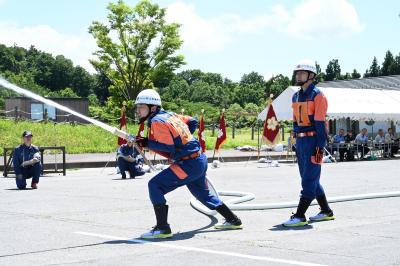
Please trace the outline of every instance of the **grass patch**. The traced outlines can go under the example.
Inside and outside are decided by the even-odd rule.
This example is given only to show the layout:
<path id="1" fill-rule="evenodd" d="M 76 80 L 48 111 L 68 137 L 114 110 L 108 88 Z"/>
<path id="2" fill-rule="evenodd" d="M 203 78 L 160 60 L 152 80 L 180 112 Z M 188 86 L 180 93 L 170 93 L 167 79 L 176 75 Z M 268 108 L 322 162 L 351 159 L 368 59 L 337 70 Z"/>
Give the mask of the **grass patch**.
<path id="1" fill-rule="evenodd" d="M 117 147 L 117 137 L 102 129 L 93 125 L 80 125 L 60 124 L 39 122 L 4 120 L 0 119 L 0 148 L 7 147 L 15 147 L 21 143 L 21 135 L 24 130 L 31 130 L 34 136 L 33 141 L 34 145 L 43 146 L 65 146 L 67 153 L 73 154 L 84 153 L 105 153 L 114 152 Z M 235 135 L 235 139 L 232 139 L 232 128 L 227 129 L 228 138 L 222 148 L 225 149 L 232 149 L 238 146 L 248 145 L 257 146 L 257 133 L 255 131 L 254 140 L 251 140 L 251 129 L 236 129 Z M 212 150 L 215 146 L 217 131 L 215 129 L 215 135 L 213 138 L 211 130 L 206 130 L 206 144 L 208 150 Z M 136 134 L 138 130 L 138 125 L 134 124 L 128 124 L 128 131 L 132 133 Z M 289 134 L 285 133 L 286 138 Z M 195 135 L 197 138 L 197 131 Z"/>

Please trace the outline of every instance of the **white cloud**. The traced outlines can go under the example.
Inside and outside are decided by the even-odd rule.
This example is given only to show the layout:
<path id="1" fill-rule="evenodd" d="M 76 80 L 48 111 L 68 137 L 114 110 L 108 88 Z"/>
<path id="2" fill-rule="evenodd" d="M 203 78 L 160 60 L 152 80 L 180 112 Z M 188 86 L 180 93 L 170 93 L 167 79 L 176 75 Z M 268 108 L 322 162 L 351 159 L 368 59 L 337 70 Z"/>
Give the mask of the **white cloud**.
<path id="1" fill-rule="evenodd" d="M 237 34 L 252 34 L 261 33 L 268 28 L 288 35 L 297 38 L 317 38 L 325 36 L 334 37 L 340 37 L 347 36 L 362 31 L 363 27 L 360 23 L 355 8 L 345 0 L 305 0 L 290 11 L 285 7 L 281 5 L 276 5 L 272 7 L 270 12 L 263 14 L 256 14 L 250 17 L 243 17 L 237 14 L 222 14 L 216 17 L 208 18 L 203 17 L 197 13 L 193 4 L 188 4 L 181 1 L 174 2 L 167 9 L 167 22 L 177 22 L 182 24 L 181 35 L 184 41 L 183 48 L 197 52 L 217 52 L 223 50 L 226 45 L 232 42 Z"/>
<path id="2" fill-rule="evenodd" d="M 95 71 L 87 59 L 93 58 L 92 54 L 96 49 L 96 44 L 94 40 L 87 32 L 83 31 L 75 35 L 71 34 L 64 34 L 57 31 L 53 28 L 47 25 L 39 25 L 31 27 L 22 27 L 15 23 L 9 22 L 0 22 L 0 43 L 10 46 L 14 44 L 27 48 L 33 45 L 40 50 L 51 53 L 55 56 L 60 54 L 72 60 L 75 64 L 80 65 L 91 72 Z"/>
<path id="3" fill-rule="evenodd" d="M 347 0 L 306 0 L 294 9 L 293 13 L 288 21 L 286 28 L 287 33 L 293 36 L 306 38 L 319 37 L 345 37 L 355 33 L 361 32 L 364 29 L 359 20 L 357 12 L 354 6 L 347 2 Z"/>

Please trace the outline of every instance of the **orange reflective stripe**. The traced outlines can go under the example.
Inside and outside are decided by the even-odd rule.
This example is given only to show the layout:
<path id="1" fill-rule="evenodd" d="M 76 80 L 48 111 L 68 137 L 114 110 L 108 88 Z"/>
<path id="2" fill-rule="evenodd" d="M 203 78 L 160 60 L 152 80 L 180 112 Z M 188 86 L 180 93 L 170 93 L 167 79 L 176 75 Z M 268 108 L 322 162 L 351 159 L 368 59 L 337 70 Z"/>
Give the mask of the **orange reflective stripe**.
<path id="1" fill-rule="evenodd" d="M 154 140 L 163 144 L 172 145 L 174 144 L 172 136 L 170 131 L 167 125 L 161 122 L 154 122 L 151 124 L 150 135 L 150 139 Z"/>
<path id="2" fill-rule="evenodd" d="M 182 115 L 177 115 L 184 123 L 188 124 L 188 123 L 190 120 L 190 116 Z"/>
<path id="3" fill-rule="evenodd" d="M 170 167 L 170 168 L 178 178 L 182 180 L 186 178 L 188 175 L 180 166 L 176 164 L 172 164 Z"/>
<path id="4" fill-rule="evenodd" d="M 292 102 L 293 112 L 293 113 L 299 126 L 310 126 L 311 124 L 308 114 L 308 109 L 307 102 L 294 102 L 293 104 Z"/>
<path id="5" fill-rule="evenodd" d="M 326 97 L 321 93 L 322 94 L 318 94 L 314 99 L 315 108 L 314 119 L 314 120 L 319 121 L 325 121 L 325 119 L 328 107 L 328 103 Z"/>
<path id="6" fill-rule="evenodd" d="M 172 115 L 166 122 L 169 128 L 169 130 L 172 134 L 174 138 L 180 137 L 183 144 L 185 144 L 192 140 L 193 138 L 192 134 L 191 134 L 188 126 L 181 118 L 176 115 Z"/>
<path id="7" fill-rule="evenodd" d="M 315 105 L 313 101 L 307 101 L 307 111 L 308 115 L 314 115 L 315 111 Z"/>

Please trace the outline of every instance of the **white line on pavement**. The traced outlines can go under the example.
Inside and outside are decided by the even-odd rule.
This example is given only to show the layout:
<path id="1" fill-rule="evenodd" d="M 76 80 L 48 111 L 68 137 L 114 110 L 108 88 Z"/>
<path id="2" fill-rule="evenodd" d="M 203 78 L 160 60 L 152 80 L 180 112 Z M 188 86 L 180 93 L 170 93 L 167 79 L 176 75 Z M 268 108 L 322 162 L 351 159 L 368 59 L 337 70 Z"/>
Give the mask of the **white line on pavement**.
<path id="1" fill-rule="evenodd" d="M 121 237 L 93 233 L 87 232 L 73 232 L 76 234 L 97 237 L 105 239 L 116 240 L 120 240 L 133 243 L 144 244 L 173 249 L 190 251 L 227 256 L 243 258 L 264 261 L 280 263 L 293 265 L 312 266 L 326 266 L 326 265 L 311 263 L 292 260 L 281 259 L 269 257 L 261 256 L 257 256 L 238 253 L 206 249 L 186 246 L 174 245 L 163 242 L 164 243 L 143 240 L 137 239 L 128 239 Z"/>

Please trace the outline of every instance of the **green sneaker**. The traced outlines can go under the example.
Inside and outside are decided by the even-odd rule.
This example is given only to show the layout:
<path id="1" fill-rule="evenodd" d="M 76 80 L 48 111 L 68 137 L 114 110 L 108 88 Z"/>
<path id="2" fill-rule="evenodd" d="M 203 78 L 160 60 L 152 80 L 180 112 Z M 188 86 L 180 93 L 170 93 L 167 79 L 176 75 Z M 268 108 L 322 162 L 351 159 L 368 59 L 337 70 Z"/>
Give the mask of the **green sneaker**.
<path id="1" fill-rule="evenodd" d="M 287 227 L 296 227 L 308 225 L 306 218 L 301 218 L 297 217 L 294 215 L 292 215 L 289 220 L 288 220 L 283 223 L 282 222 L 282 226 Z"/>
<path id="2" fill-rule="evenodd" d="M 310 221 L 315 221 L 313 222 L 320 221 L 325 221 L 334 220 L 335 218 L 332 211 L 328 212 L 322 212 L 321 210 L 321 212 L 314 216 L 310 217 Z"/>
<path id="3" fill-rule="evenodd" d="M 237 229 L 241 229 L 243 228 L 241 220 L 238 218 L 237 220 L 231 221 L 230 222 L 226 221 L 222 223 L 219 223 L 214 226 L 215 229 L 229 229 L 233 230 Z"/>
<path id="4" fill-rule="evenodd" d="M 150 230 L 150 231 L 143 234 L 141 236 L 142 239 L 160 239 L 171 238 L 173 235 L 170 228 L 162 228 L 162 229 L 156 226 Z"/>

